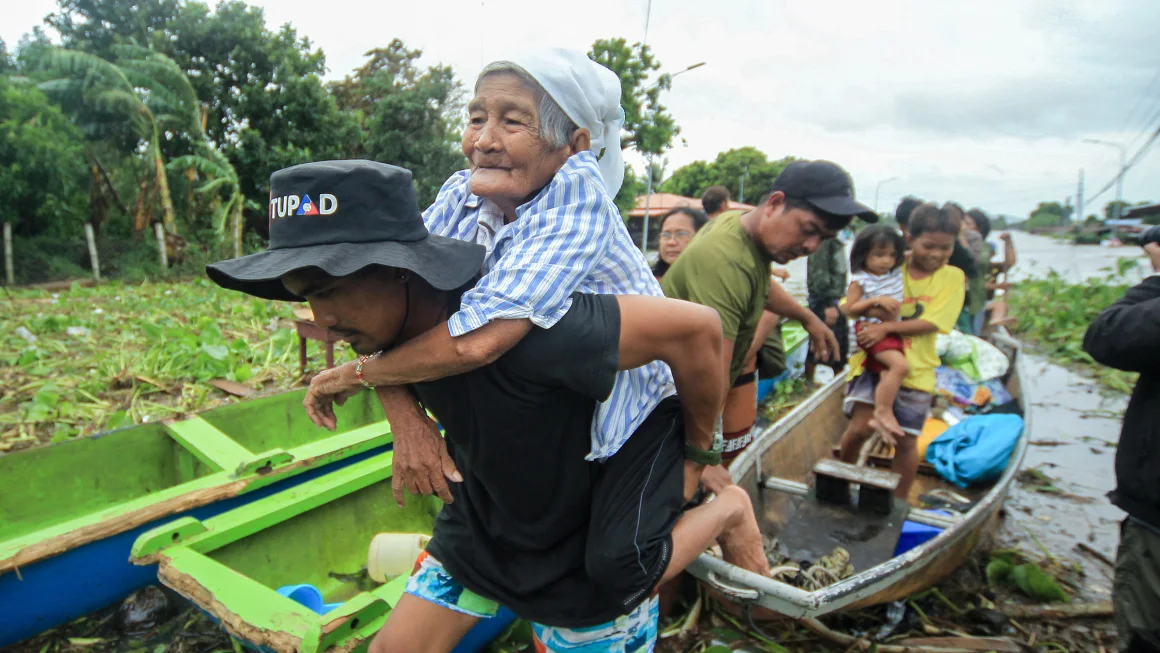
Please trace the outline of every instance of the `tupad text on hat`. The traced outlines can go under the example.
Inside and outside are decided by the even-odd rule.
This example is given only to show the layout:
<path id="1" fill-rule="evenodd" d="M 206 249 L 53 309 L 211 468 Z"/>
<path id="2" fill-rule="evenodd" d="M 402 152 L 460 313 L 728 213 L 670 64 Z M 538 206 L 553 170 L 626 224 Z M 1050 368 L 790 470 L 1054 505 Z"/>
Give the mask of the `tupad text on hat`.
<path id="1" fill-rule="evenodd" d="M 283 218 L 293 215 L 330 215 L 336 212 L 338 204 L 336 196 L 332 194 L 323 193 L 318 195 L 318 201 L 316 205 L 308 195 L 289 195 L 271 198 L 270 203 L 270 219 Z"/>

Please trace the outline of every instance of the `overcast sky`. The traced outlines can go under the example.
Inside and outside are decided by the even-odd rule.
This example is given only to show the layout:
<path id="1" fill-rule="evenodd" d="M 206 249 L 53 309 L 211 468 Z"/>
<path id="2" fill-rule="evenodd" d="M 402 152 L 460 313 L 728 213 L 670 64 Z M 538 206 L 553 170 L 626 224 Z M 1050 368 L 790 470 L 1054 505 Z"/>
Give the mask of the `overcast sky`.
<path id="1" fill-rule="evenodd" d="M 878 207 L 886 211 L 908 192 L 935 201 L 952 199 L 998 213 L 1025 215 L 1040 200 L 1074 198 L 1079 168 L 1086 169 L 1089 198 L 1116 174 L 1118 154 L 1110 147 L 1082 143 L 1084 137 L 1124 142 L 1133 153 L 1160 121 L 1160 3 L 1155 0 L 975 0 L 968 2 L 729 0 L 653 0 L 646 39 L 669 73 L 703 61 L 706 66 L 677 77 L 665 98 L 687 141 L 669 153 L 669 170 L 731 148 L 753 144 L 774 159 L 786 155 L 835 160 L 853 173 L 859 198 L 872 205 L 879 182 L 899 177 L 881 185 Z M 326 0 L 251 0 L 265 9 L 269 25 L 292 24 L 326 53 L 331 78 L 343 76 L 362 62 L 364 52 L 398 37 L 424 52 L 424 61 L 450 63 L 467 83 L 506 40 L 587 49 L 597 38 L 645 39 L 648 0 L 586 0 L 574 4 L 541 0 Z M 57 5 L 51 0 L 6 1 L 0 35 L 11 47 Z M 1160 144 L 1127 174 L 1124 193 L 1127 201 L 1160 200 Z M 1091 214 L 1114 197 L 1114 189 L 1085 208 Z"/>

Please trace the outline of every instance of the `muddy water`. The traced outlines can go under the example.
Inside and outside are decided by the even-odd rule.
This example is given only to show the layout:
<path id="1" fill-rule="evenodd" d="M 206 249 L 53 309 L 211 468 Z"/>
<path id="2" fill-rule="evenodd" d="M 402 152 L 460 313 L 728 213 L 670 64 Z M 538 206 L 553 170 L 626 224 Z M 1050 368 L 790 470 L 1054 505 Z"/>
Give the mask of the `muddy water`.
<path id="1" fill-rule="evenodd" d="M 1001 543 L 1017 545 L 1026 550 L 1042 553 L 1040 543 L 1053 555 L 1083 563 L 1087 576 L 1085 592 L 1092 601 L 1110 597 L 1111 568 L 1075 548 L 1082 542 L 1113 559 L 1118 541 L 1118 525 L 1124 513 L 1109 503 L 1105 495 L 1115 487 L 1114 460 L 1126 396 L 1104 396 L 1095 382 L 1032 354 L 1025 361 L 1028 378 L 1028 392 L 1032 395 L 1030 446 L 1022 468 L 1038 468 L 1055 480 L 1054 485 L 1067 495 L 1041 493 L 1017 482 L 1008 498 L 1006 516 L 999 534 Z"/>

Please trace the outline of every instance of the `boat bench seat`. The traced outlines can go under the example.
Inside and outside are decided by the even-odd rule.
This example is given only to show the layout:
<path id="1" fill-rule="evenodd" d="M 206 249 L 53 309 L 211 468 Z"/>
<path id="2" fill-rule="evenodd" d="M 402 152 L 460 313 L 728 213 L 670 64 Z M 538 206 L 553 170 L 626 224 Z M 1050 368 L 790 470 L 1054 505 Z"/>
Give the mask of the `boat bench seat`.
<path id="1" fill-rule="evenodd" d="M 814 467 L 816 495 L 820 502 L 848 505 L 850 501 L 849 487 L 852 482 L 859 485 L 857 509 L 885 514 L 891 511 L 892 497 L 900 482 L 901 476 L 894 472 L 858 466 L 831 459 L 822 459 Z"/>

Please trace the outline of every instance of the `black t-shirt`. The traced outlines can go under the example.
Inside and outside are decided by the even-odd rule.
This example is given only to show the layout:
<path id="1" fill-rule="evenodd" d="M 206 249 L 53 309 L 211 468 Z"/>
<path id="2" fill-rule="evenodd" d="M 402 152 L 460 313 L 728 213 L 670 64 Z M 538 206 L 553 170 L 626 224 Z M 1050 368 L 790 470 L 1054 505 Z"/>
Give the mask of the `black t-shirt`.
<path id="1" fill-rule="evenodd" d="M 584 574 L 585 546 L 592 508 L 593 485 L 600 465 L 584 460 L 590 449 L 591 426 L 596 403 L 610 395 L 618 367 L 620 318 L 615 296 L 574 295 L 569 313 L 549 330 L 534 328 L 517 346 L 492 364 L 471 372 L 413 386 L 421 401 L 445 428 L 449 451 L 464 480 L 451 486 L 455 502 L 445 505 L 436 522 L 428 551 L 466 588 L 504 604 L 525 618 L 561 626 L 588 625 L 576 615 L 595 615 L 607 620 L 607 609 L 616 604 Z"/>

